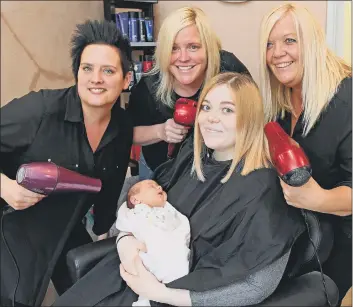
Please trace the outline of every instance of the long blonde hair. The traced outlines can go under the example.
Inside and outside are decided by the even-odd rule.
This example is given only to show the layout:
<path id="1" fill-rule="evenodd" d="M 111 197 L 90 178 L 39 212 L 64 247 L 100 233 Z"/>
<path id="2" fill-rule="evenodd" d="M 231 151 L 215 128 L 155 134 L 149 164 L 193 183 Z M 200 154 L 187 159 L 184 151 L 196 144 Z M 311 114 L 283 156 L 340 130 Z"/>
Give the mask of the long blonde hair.
<path id="1" fill-rule="evenodd" d="M 302 99 L 304 112 L 303 117 L 304 128 L 303 135 L 307 135 L 312 128 L 322 112 L 335 94 L 340 83 L 343 79 L 352 75 L 352 70 L 350 66 L 332 52 L 327 46 L 324 33 L 321 26 L 307 9 L 293 4 L 285 4 L 276 8 L 266 16 L 264 17 L 261 25 L 260 46 L 260 89 L 264 101 L 265 117 L 267 122 L 273 120 L 279 115 L 284 116 L 284 111 L 292 112 L 291 97 L 291 89 L 280 83 L 273 74 L 267 65 L 266 61 L 267 45 L 269 36 L 272 29 L 277 22 L 288 14 L 292 17 L 295 24 L 300 52 L 300 62 L 303 68 L 302 75 Z"/>
<path id="2" fill-rule="evenodd" d="M 149 74 L 154 75 L 159 73 L 159 79 L 157 85 L 156 97 L 168 106 L 173 107 L 174 103 L 172 97 L 174 77 L 169 71 L 172 49 L 175 38 L 179 31 L 191 25 L 195 25 L 199 32 L 202 45 L 205 49 L 207 58 L 207 67 L 205 75 L 205 83 L 220 71 L 220 56 L 221 44 L 219 39 L 213 30 L 207 17 L 201 9 L 193 7 L 183 7 L 171 13 L 163 22 L 160 28 L 158 36 L 157 45 L 154 56 L 155 61 L 155 65 Z"/>
<path id="3" fill-rule="evenodd" d="M 267 140 L 264 134 L 264 118 L 263 105 L 259 91 L 257 86 L 250 76 L 243 74 L 229 72 L 219 74 L 210 80 L 205 86 L 201 93 L 198 105 L 196 118 L 197 119 L 200 112 L 202 103 L 209 91 L 218 86 L 226 85 L 231 93 L 235 106 L 235 114 L 234 119 L 236 122 L 236 142 L 234 146 L 234 153 L 232 162 L 229 170 L 221 182 L 224 183 L 230 178 L 238 163 L 243 159 L 244 165 L 241 174 L 245 175 L 256 169 L 270 166 L 270 156 L 269 154 Z M 203 173 L 202 159 L 205 147 L 198 121 L 196 120 L 194 134 L 194 159 L 192 173 L 196 171 L 197 177 L 202 181 L 206 180 Z"/>

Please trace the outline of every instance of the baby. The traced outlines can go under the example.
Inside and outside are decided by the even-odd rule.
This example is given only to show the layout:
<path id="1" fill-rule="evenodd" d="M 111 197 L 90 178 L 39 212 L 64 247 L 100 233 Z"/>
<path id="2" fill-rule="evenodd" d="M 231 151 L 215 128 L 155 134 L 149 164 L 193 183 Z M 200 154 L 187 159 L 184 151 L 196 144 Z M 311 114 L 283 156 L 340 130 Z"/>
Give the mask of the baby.
<path id="1" fill-rule="evenodd" d="M 187 274 L 189 269 L 189 259 L 190 227 L 188 219 L 174 208 L 171 204 L 167 202 L 167 195 L 155 181 L 151 180 L 144 180 L 137 183 L 131 187 L 127 195 L 127 201 L 119 208 L 116 226 L 118 230 L 131 233 L 140 241 L 146 244 L 147 253 L 140 252 L 140 256 L 146 268 L 155 275 L 158 280 L 164 283 L 168 283 Z M 133 303 L 133 306 L 150 306 L 149 301 L 139 296 L 138 301 Z"/>

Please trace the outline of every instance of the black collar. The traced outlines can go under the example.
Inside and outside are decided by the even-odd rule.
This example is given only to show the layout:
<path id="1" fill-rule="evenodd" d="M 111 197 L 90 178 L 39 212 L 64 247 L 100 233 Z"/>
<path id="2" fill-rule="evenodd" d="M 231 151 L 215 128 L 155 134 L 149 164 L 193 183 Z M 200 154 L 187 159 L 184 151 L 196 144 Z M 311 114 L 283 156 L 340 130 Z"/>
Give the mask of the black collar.
<path id="1" fill-rule="evenodd" d="M 279 117 L 277 121 L 288 135 L 291 135 L 291 113 L 287 111 L 285 111 L 283 119 Z M 302 134 L 304 130 L 304 126 L 303 122 L 304 110 L 300 115 L 297 122 L 295 128 L 294 126 L 293 136 L 297 134 L 300 135 Z"/>
<path id="2" fill-rule="evenodd" d="M 65 116 L 65 121 L 76 122 L 83 122 L 83 114 L 81 102 L 80 98 L 78 94 L 77 88 L 76 84 L 70 88 L 67 96 L 67 100 Z"/>
<path id="3" fill-rule="evenodd" d="M 96 151 L 98 151 L 112 141 L 118 135 L 121 130 L 121 126 L 124 121 L 122 116 L 124 115 L 117 101 L 111 111 L 111 118 L 107 128 Z M 70 88 L 67 96 L 67 100 L 65 116 L 64 120 L 75 123 L 80 123 L 80 122 L 84 123 L 83 113 L 82 109 L 81 100 L 78 94 L 77 87 L 76 85 Z"/>

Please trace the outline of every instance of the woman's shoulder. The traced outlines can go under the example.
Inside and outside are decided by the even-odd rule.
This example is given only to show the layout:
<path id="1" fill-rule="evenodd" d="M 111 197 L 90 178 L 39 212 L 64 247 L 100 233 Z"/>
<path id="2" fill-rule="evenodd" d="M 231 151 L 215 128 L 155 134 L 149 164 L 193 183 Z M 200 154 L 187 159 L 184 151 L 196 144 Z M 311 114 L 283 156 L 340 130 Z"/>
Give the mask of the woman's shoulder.
<path id="1" fill-rule="evenodd" d="M 279 189 L 280 185 L 278 175 L 275 169 L 273 168 L 259 168 L 261 169 L 256 169 L 243 177 L 245 182 L 251 186 L 253 191 L 262 191 L 268 189 L 274 190 L 275 189 Z"/>
<path id="2" fill-rule="evenodd" d="M 351 108 L 352 104 L 352 77 L 348 77 L 344 79 L 343 79 L 339 85 L 337 89 L 336 95 L 334 96 L 333 100 L 335 99 L 342 102 Z"/>
<path id="3" fill-rule="evenodd" d="M 337 88 L 336 92 L 331 99 L 324 111 L 323 116 L 330 120 L 336 121 L 336 124 L 343 126 L 345 126 L 347 122 L 351 122 L 352 106 L 352 77 L 347 77 L 341 81 Z"/>
<path id="4" fill-rule="evenodd" d="M 244 64 L 232 53 L 225 50 L 220 50 L 220 54 L 221 66 L 220 68 L 221 72 L 231 72 L 246 73 L 250 75 L 250 74 L 248 70 Z"/>
<path id="5" fill-rule="evenodd" d="M 151 101 L 151 103 L 154 103 L 155 99 L 156 85 L 156 81 L 159 78 L 154 75 L 143 75 L 137 84 L 133 86 L 129 100 L 129 104 L 138 105 L 140 106 L 142 104 L 147 102 L 145 101 Z"/>
<path id="6" fill-rule="evenodd" d="M 141 86 L 146 87 L 147 90 L 152 93 L 155 92 L 155 91 L 158 86 L 159 79 L 159 75 L 158 73 L 156 74 L 144 74 L 138 84 L 141 84 Z"/>

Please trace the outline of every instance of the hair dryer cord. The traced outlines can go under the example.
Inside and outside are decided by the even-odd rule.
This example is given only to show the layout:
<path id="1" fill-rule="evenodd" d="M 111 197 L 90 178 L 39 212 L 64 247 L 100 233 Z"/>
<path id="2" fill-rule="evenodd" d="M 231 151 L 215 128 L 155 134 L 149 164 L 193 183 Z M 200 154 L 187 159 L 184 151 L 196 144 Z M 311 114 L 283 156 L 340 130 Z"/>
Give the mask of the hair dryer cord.
<path id="1" fill-rule="evenodd" d="M 16 269 L 17 275 L 16 285 L 13 293 L 12 300 L 12 306 L 15 307 L 15 302 L 16 292 L 19 284 L 20 276 L 20 271 L 18 265 L 14 256 L 9 247 L 4 234 L 3 223 L 3 219 L 7 212 L 11 212 L 12 211 L 7 211 L 6 213 L 4 209 L 1 215 L 1 233 L 2 239 L 8 252 L 9 253 L 14 264 Z"/>
<path id="2" fill-rule="evenodd" d="M 327 290 L 326 285 L 326 281 L 325 281 L 321 263 L 318 255 L 316 247 L 311 237 L 310 232 L 310 228 L 307 220 L 307 216 L 305 210 L 301 208 L 301 212 L 304 218 L 304 219 L 308 233 L 309 239 L 313 247 L 315 252 L 315 256 L 318 262 L 321 274 L 322 282 L 324 289 L 325 294 L 327 302 L 329 306 L 329 307 L 333 307 L 329 299 Z"/>

